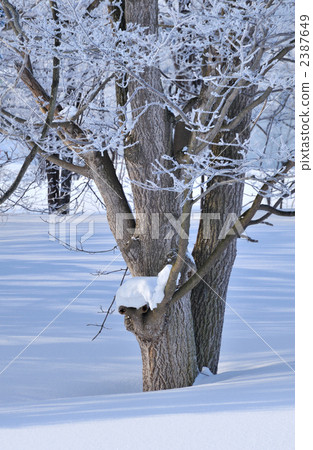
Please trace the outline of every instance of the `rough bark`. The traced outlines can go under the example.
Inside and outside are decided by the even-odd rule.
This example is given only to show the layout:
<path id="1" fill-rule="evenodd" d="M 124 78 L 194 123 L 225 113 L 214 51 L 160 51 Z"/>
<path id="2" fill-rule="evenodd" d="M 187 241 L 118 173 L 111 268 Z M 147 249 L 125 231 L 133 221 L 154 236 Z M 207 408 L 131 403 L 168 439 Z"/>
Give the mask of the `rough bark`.
<path id="1" fill-rule="evenodd" d="M 197 373 L 195 345 L 189 293 L 175 304 L 162 309 L 144 311 L 140 309 L 128 308 L 125 312 L 125 327 L 134 333 L 141 349 L 143 368 L 143 387 L 144 391 L 174 388 L 191 385 Z M 136 252 L 137 257 L 132 259 L 129 268 L 133 276 L 155 276 L 166 264 L 169 256 L 177 249 L 179 233 L 173 228 L 167 215 L 169 212 L 176 220 L 181 216 L 181 200 L 175 192 L 161 191 L 151 191 L 133 183 L 132 188 L 136 220 L 136 227 L 134 238 L 138 236 Z M 135 115 L 144 112 L 140 117 L 136 117 L 137 121 L 130 137 L 133 145 L 124 151 L 126 165 L 130 179 L 138 183 L 145 183 L 149 180 L 157 183 L 162 187 L 169 187 L 171 182 L 167 176 L 162 176 L 160 181 L 153 172 L 152 164 L 157 159 L 161 160 L 162 155 L 173 155 L 172 134 L 172 114 L 160 102 L 159 97 L 147 88 L 138 90 L 139 81 L 129 80 L 128 89 L 131 99 L 131 105 Z M 126 23 L 132 22 L 148 27 L 148 33 L 157 33 L 158 9 L 157 1 L 140 0 L 125 2 Z M 141 76 L 143 82 L 162 93 L 162 87 L 159 69 L 149 66 Z"/>
<path id="2" fill-rule="evenodd" d="M 197 359 L 199 371 L 205 366 L 209 368 L 213 374 L 217 373 L 220 352 L 226 302 L 226 296 L 230 277 L 236 254 L 236 238 L 230 244 L 204 278 L 192 291 L 191 301 L 197 351 Z M 218 243 L 220 234 L 229 213 L 234 213 L 238 218 L 241 212 L 243 193 L 243 184 L 236 182 L 229 185 L 225 184 L 210 191 L 201 201 L 201 214 L 220 214 L 220 220 L 211 220 L 209 236 L 206 235 L 208 231 L 205 227 L 206 222 L 201 219 L 196 242 L 193 252 L 197 268 L 201 267 Z M 249 137 L 250 131 L 250 114 L 247 114 L 244 119 L 233 131 L 223 133 L 223 141 L 232 143 L 238 133 L 243 141 Z M 216 146 L 215 153 L 233 159 L 237 159 L 241 157 L 236 147 L 229 145 L 224 147 Z M 239 95 L 229 111 L 229 117 L 234 118 L 246 106 L 247 96 Z M 228 180 L 217 176 L 208 186 L 209 188 L 216 183 Z"/>
<path id="3" fill-rule="evenodd" d="M 171 114 L 164 105 L 160 105 L 160 100 L 158 96 L 147 88 L 136 90 L 140 85 L 139 81 L 129 80 L 128 90 L 132 99 L 131 104 L 133 115 L 137 121 L 130 137 L 133 145 L 124 151 L 126 165 L 130 179 L 138 183 L 146 184 L 147 180 L 158 183 L 162 187 L 170 187 L 170 180 L 165 175 L 159 180 L 154 173 L 152 165 L 156 160 L 161 160 L 163 155 L 172 155 L 172 125 Z M 132 187 L 136 220 L 136 227 L 135 236 L 140 236 L 140 247 L 138 260 L 130 269 L 134 275 L 155 276 L 167 262 L 167 256 L 173 249 L 177 248 L 178 238 L 165 214 L 172 213 L 177 220 L 180 215 L 180 201 L 175 193 L 166 191 L 151 191 L 133 183 Z M 158 1 L 139 0 L 125 2 L 125 11 L 126 23 L 136 23 L 147 28 L 147 32 L 153 34 L 157 33 L 158 25 Z M 148 85 L 160 92 L 163 91 L 159 70 L 155 67 L 148 67 L 141 76 L 142 80 Z"/>
<path id="4" fill-rule="evenodd" d="M 197 366 L 195 348 L 195 344 L 190 303 L 190 295 L 188 295 L 175 304 L 170 306 L 166 316 L 163 331 L 157 340 L 148 341 L 137 336 L 137 340 L 140 346 L 142 356 L 143 370 L 143 391 L 159 390 L 183 387 L 192 385 L 197 375 Z"/>
<path id="5" fill-rule="evenodd" d="M 233 265 L 236 255 L 236 239 L 228 247 L 210 270 L 203 282 L 201 282 L 193 289 L 191 299 L 197 351 L 197 358 L 199 370 L 206 366 L 215 374 L 217 371 L 220 352 L 225 309 L 225 304 L 228 285 Z M 206 259 L 212 252 L 218 242 L 218 238 L 229 212 L 239 215 L 241 208 L 243 186 L 237 183 L 231 186 L 223 186 L 214 190 L 213 193 L 204 198 L 201 205 L 202 213 L 219 213 L 221 220 L 210 220 L 210 238 L 206 240 L 203 236 L 205 232 L 202 222 L 199 228 L 196 244 L 193 253 L 197 267 L 201 267 Z"/>
<path id="6" fill-rule="evenodd" d="M 125 320 L 126 329 L 134 333 L 141 349 L 142 360 L 143 386 L 144 391 L 160 390 L 183 387 L 192 385 L 198 373 L 197 367 L 195 342 L 190 301 L 190 292 L 177 302 L 167 306 L 165 311 L 157 309 L 152 311 L 144 307 L 139 309 L 131 308 L 124 308 Z M 187 277 L 187 269 L 183 274 L 183 280 Z"/>

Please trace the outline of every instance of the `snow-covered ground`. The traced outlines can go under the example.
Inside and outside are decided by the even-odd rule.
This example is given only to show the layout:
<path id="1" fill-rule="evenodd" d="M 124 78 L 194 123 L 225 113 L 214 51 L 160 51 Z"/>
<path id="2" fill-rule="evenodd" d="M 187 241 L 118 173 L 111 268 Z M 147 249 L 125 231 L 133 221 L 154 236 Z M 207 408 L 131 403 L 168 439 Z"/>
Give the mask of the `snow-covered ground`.
<path id="1" fill-rule="evenodd" d="M 116 312 L 108 317 L 107 327 L 95 341 L 90 341 L 99 328 L 86 325 L 101 323 L 103 316 L 99 311 L 108 307 L 123 275 L 123 271 L 98 276 L 98 271 L 110 271 L 125 268 L 118 250 L 105 253 L 88 254 L 66 250 L 58 241 L 49 240 L 47 218 L 33 215 L 13 215 L 0 218 L 1 261 L 0 266 L 0 346 L 0 450 L 100 449 L 121 450 L 159 449 L 284 450 L 294 449 L 294 378 L 294 239 L 292 219 L 273 218 L 274 228 L 263 225 L 251 227 L 247 233 L 260 241 L 254 244 L 240 239 L 238 255 L 230 284 L 219 372 L 217 376 L 199 375 L 193 387 L 160 392 L 141 393 L 141 363 L 139 349 L 134 336 L 124 329 L 122 317 Z M 103 218 L 97 215 L 80 224 L 79 235 L 96 233 L 85 244 L 87 249 L 102 250 L 113 248 L 114 243 Z M 50 232 L 60 238 L 72 236 L 77 224 L 74 219 L 73 225 L 50 227 Z"/>

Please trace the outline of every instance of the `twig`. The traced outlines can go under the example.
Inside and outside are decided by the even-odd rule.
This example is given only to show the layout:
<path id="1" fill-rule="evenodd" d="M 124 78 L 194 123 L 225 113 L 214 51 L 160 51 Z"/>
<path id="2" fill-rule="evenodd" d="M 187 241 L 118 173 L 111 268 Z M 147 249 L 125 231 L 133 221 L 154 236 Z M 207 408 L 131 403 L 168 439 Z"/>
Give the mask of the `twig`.
<path id="1" fill-rule="evenodd" d="M 265 182 L 259 191 L 254 200 L 251 207 L 243 213 L 241 217 L 237 221 L 229 230 L 226 235 L 225 238 L 218 243 L 213 251 L 198 270 L 175 292 L 171 300 L 172 303 L 176 303 L 179 300 L 199 283 L 201 282 L 203 278 L 208 272 L 217 259 L 233 240 L 238 237 L 238 226 L 241 226 L 245 230 L 256 213 L 258 211 L 264 196 L 264 193 L 270 189 L 270 188 L 281 175 L 287 174 L 290 169 L 294 167 L 295 163 L 292 161 L 287 161 L 281 171 L 281 172 L 275 175 L 272 180 Z"/>
<path id="2" fill-rule="evenodd" d="M 96 276 L 105 275 L 103 276 L 118 272 L 125 271 L 125 268 L 120 268 L 122 269 L 118 269 L 111 271 L 99 271 L 95 273 L 92 273 L 92 275 Z"/>
<path id="3" fill-rule="evenodd" d="M 112 308 L 115 301 L 116 295 L 114 295 L 113 299 L 107 311 L 104 319 L 97 334 L 92 338 L 92 341 L 94 341 L 101 333 L 103 329 L 107 319 L 110 313 L 111 309 Z M 128 269 L 128 267 L 126 267 L 126 268 L 123 275 L 122 279 L 120 283 L 120 287 L 122 285 L 126 276 Z"/>
<path id="4" fill-rule="evenodd" d="M 253 239 L 247 235 L 242 234 L 240 237 L 240 238 L 245 239 L 249 242 L 256 243 L 260 242 L 259 241 L 255 239 Z"/>
<path id="5" fill-rule="evenodd" d="M 65 242 L 53 235 L 50 232 L 47 234 L 57 241 L 67 249 L 71 251 L 78 251 L 90 254 L 107 253 L 112 251 L 118 248 L 118 246 L 117 245 L 110 249 L 101 251 L 88 251 L 83 249 L 81 243 L 81 248 L 72 246 L 66 242 Z M 124 269 L 119 269 L 122 270 Z"/>

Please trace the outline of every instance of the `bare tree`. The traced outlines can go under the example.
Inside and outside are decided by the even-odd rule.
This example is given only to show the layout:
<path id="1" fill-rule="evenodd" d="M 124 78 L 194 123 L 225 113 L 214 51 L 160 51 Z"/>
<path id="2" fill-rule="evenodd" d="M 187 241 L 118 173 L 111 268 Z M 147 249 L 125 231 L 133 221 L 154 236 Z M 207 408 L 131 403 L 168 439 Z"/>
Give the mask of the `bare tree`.
<path id="1" fill-rule="evenodd" d="M 49 162 L 93 180 L 106 206 L 109 225 L 132 276 L 156 276 L 167 263 L 172 265 L 162 301 L 155 309 L 129 307 L 121 308 L 126 328 L 135 334 L 142 353 L 144 390 L 164 389 L 191 385 L 204 365 L 217 372 L 228 282 L 236 254 L 236 241 L 248 226 L 265 218 L 254 218 L 259 209 L 271 214 L 291 215 L 290 211 L 278 209 L 283 199 L 293 194 L 292 169 L 294 164 L 289 132 L 291 115 L 287 113 L 292 101 L 293 3 L 274 0 L 252 2 L 224 0 L 159 1 L 149 0 L 74 2 L 67 1 L 31 2 L 25 9 L 25 2 L 0 0 L 7 19 L 1 37 L 8 64 L 2 71 L 1 131 L 31 150 L 17 177 L 1 196 L 3 202 L 13 193 L 34 154 L 39 153 Z M 187 251 L 192 207 L 201 202 L 198 236 L 193 251 L 194 261 Z M 50 134 L 55 135 L 78 164 L 46 150 Z M 125 182 L 117 174 L 116 161 L 124 161 L 131 186 L 131 201 L 126 197 Z M 246 182 L 256 191 L 251 204 L 243 206 L 243 190 Z M 25 108 L 17 108 L 17 96 L 25 99 Z M 276 198 L 274 206 L 267 203 L 267 198 Z M 73 74 L 69 79 L 65 67 L 70 67 Z M 72 87 L 70 99 L 67 88 L 70 82 Z M 253 139 L 256 131 L 264 137 Z M 39 71 L 44 60 L 45 71 Z M 266 113 L 266 126 L 261 121 Z"/>

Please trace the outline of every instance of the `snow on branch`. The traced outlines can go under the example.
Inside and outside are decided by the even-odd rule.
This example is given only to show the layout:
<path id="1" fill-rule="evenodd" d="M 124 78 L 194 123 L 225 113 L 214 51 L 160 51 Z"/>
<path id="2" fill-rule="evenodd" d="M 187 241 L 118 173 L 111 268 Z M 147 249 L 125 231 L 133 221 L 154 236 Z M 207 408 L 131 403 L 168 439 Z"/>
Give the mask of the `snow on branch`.
<path id="1" fill-rule="evenodd" d="M 208 193 L 207 185 L 217 177 L 224 179 L 223 184 L 236 182 L 243 183 L 247 181 L 257 192 L 261 183 L 275 179 L 276 196 L 283 196 L 288 192 L 285 183 L 286 177 L 281 181 L 277 176 L 285 162 L 293 159 L 293 149 L 290 150 L 281 139 L 273 140 L 273 146 L 275 146 L 275 151 L 268 153 L 264 152 L 264 147 L 259 149 L 252 146 L 250 140 L 242 143 L 237 135 L 236 141 L 230 143 L 224 142 L 222 138 L 219 143 L 206 143 L 209 147 L 214 145 L 215 151 L 209 148 L 198 155 L 191 154 L 185 151 L 185 162 L 178 162 L 175 158 L 168 156 L 163 156 L 164 164 L 160 161 L 155 161 L 154 166 L 154 174 L 160 177 L 167 175 L 172 181 L 171 185 L 160 189 L 160 183 L 148 180 L 145 184 L 133 181 L 133 183 L 145 189 L 152 190 L 162 189 L 176 192 L 179 194 L 185 193 L 187 200 L 192 200 L 193 190 L 201 188 L 204 192 Z M 230 147 L 236 148 L 241 157 L 237 159 L 230 158 L 225 156 L 225 149 Z M 210 189 L 211 190 L 221 185 L 221 181 L 217 181 Z M 200 200 L 205 194 L 197 197 L 196 201 Z M 274 194 L 266 192 L 263 196 Z M 185 176 L 180 176 L 182 171 Z"/>
<path id="2" fill-rule="evenodd" d="M 147 305 L 148 305 L 151 310 L 155 309 L 162 301 L 164 297 L 164 290 L 172 267 L 169 263 L 160 271 L 157 277 L 133 277 L 120 286 L 116 293 L 116 299 L 115 297 L 116 304 L 121 314 L 125 313 L 125 308 L 134 308 L 138 309 Z"/>
<path id="3" fill-rule="evenodd" d="M 248 181 L 257 186 L 265 180 L 274 178 L 284 161 L 292 158 L 292 124 L 290 119 L 293 99 L 284 95 L 293 89 L 293 70 L 291 61 L 293 56 L 293 2 L 277 0 L 256 2 L 217 0 L 207 2 L 192 0 L 184 10 L 178 8 L 178 2 L 160 2 L 158 31 L 154 32 L 138 24 L 128 22 L 126 26 L 120 27 L 122 11 L 119 1 L 110 2 L 111 6 L 118 7 L 120 19 L 115 21 L 107 2 L 98 0 L 73 2 L 62 0 L 55 2 L 33 2 L 0 0 L 6 15 L 1 33 L 0 104 L 0 133 L 22 142 L 26 137 L 33 142 L 40 142 L 41 127 L 45 121 L 49 102 L 50 80 L 59 78 L 53 122 L 49 120 L 49 132 L 45 138 L 46 154 L 53 153 L 52 143 L 61 140 L 66 152 L 84 154 L 94 151 L 113 154 L 118 164 L 122 164 L 125 150 L 136 147 L 135 130 L 139 120 L 152 108 L 167 110 L 173 129 L 181 122 L 190 137 L 180 155 L 169 154 L 156 161 L 151 169 L 152 177 L 144 184 L 131 180 L 146 189 L 166 189 L 181 193 L 188 190 L 187 199 L 191 199 L 192 189 L 208 189 L 200 180 L 204 175 L 206 183 L 218 175 L 231 183 Z M 223 142 L 220 134 L 234 130 L 252 112 L 253 134 L 249 142 L 238 136 L 232 143 Z M 212 150 L 231 145 L 242 157 L 236 160 Z M 248 100 L 239 113 L 232 117 L 230 111 L 239 96 Z M 123 90 L 125 97 L 122 103 L 116 99 L 116 86 Z M 136 107 L 135 99 L 144 93 L 147 101 Z M 284 184 L 275 183 L 278 195 L 284 195 Z M 155 75 L 154 81 L 147 80 L 145 75 L 151 69 Z M 278 103 L 285 105 L 278 114 L 275 108 Z M 137 85 L 131 94 L 129 88 L 131 83 Z"/>

